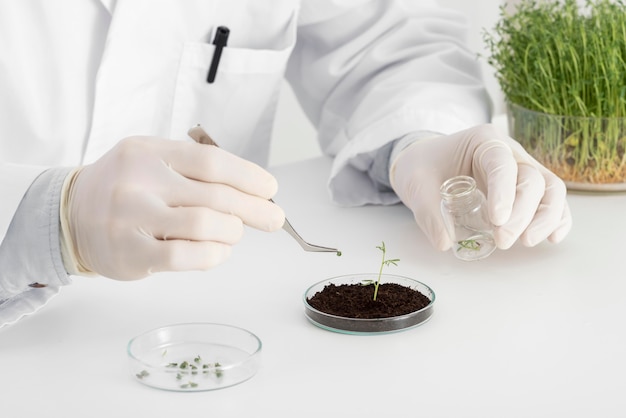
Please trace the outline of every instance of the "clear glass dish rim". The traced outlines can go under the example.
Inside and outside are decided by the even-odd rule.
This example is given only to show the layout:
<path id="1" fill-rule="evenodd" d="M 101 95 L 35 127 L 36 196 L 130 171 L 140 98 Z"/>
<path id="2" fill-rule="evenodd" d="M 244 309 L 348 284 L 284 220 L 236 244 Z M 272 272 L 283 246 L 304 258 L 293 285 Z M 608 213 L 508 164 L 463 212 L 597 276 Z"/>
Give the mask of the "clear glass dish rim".
<path id="1" fill-rule="evenodd" d="M 233 369 L 246 363 L 261 353 L 262 349 L 262 342 L 257 335 L 246 329 L 240 327 L 227 324 L 204 322 L 188 322 L 184 323 L 177 323 L 154 328 L 146 331 L 131 338 L 127 344 L 127 355 L 133 360 L 149 368 L 154 368 L 155 366 L 139 358 L 133 353 L 131 348 L 134 342 L 141 338 L 153 333 L 163 330 L 175 328 L 180 328 L 190 326 L 208 326 L 225 328 L 245 333 L 253 338 L 256 342 L 256 349 L 251 353 L 249 353 L 248 357 L 238 362 L 222 365 L 219 367 L 223 370 Z"/>
<path id="2" fill-rule="evenodd" d="M 336 276 L 319 281 L 308 287 L 304 293 L 303 300 L 306 308 L 320 315 L 330 318 L 358 323 L 372 323 L 398 321 L 415 316 L 433 307 L 436 297 L 436 295 L 432 288 L 426 284 L 418 280 L 406 276 L 382 273 L 381 278 L 381 284 L 386 283 L 383 278 L 397 278 L 413 282 L 425 287 L 431 295 L 425 295 L 430 299 L 430 303 L 422 309 L 403 315 L 383 318 L 353 318 L 335 315 L 320 311 L 310 305 L 307 300 L 307 296 L 312 289 L 325 283 L 329 283 L 334 280 L 357 277 L 360 276 L 378 276 L 378 273 L 356 273 L 354 274 L 349 274 Z"/>

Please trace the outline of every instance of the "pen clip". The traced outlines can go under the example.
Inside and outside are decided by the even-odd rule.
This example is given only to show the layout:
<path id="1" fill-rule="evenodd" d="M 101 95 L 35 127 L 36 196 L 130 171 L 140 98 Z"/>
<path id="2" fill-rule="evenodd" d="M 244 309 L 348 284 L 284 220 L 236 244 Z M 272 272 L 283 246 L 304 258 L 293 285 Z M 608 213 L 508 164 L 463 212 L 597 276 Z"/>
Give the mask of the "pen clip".
<path id="1" fill-rule="evenodd" d="M 202 144 L 218 146 L 212 138 L 203 129 L 200 124 L 196 125 L 188 130 L 188 135 L 198 143 Z"/>
<path id="2" fill-rule="evenodd" d="M 230 31 L 228 27 L 224 26 L 217 27 L 213 42 L 215 48 L 207 77 L 207 82 L 212 84 L 215 80 L 217 71 L 223 48 L 227 46 L 227 43 Z"/>

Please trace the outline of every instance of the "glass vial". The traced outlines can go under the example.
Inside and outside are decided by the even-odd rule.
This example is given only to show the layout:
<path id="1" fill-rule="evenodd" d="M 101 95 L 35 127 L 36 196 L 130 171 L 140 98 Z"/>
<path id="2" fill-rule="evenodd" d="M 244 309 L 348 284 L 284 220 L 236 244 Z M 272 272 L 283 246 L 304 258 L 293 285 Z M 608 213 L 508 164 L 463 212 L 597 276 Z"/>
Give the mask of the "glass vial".
<path id="1" fill-rule="evenodd" d="M 492 225 L 489 221 L 485 197 L 481 191 L 477 189 L 475 180 L 468 176 L 456 176 L 445 181 L 440 188 L 441 200 L 441 209 L 448 232 L 453 242 L 453 252 L 457 258 L 468 261 L 479 260 L 488 257 L 496 248 Z"/>

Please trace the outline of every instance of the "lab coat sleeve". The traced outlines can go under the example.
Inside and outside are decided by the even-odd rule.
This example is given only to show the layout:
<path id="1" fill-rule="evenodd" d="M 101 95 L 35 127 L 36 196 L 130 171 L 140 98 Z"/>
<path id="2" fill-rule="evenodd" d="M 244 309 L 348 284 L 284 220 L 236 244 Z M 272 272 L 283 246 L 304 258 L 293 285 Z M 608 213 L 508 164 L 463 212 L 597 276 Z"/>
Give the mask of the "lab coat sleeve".
<path id="1" fill-rule="evenodd" d="M 463 16 L 452 10 L 441 8 L 431 1 L 375 0 L 305 0 L 301 7 L 297 43 L 288 65 L 287 77 L 306 114 L 318 130 L 318 137 L 323 153 L 334 157 L 329 183 L 332 199 L 340 205 L 391 204 L 399 201 L 390 189 L 381 188 L 370 174 L 379 149 L 389 155 L 384 145 L 415 132 L 452 133 L 490 120 L 491 104 L 483 84 L 477 57 L 465 44 L 467 25 Z M 381 170 L 379 163 L 373 170 Z"/>
<path id="2" fill-rule="evenodd" d="M 70 283 L 70 279 L 64 267 L 61 254 L 59 235 L 59 203 L 63 181 L 69 170 L 65 168 L 53 168 L 45 171 L 37 177 L 29 188 L 19 204 L 0 247 L 0 321 L 0 327 L 13 323 L 24 316 L 35 312 L 45 305 L 59 291 L 60 287 Z"/>

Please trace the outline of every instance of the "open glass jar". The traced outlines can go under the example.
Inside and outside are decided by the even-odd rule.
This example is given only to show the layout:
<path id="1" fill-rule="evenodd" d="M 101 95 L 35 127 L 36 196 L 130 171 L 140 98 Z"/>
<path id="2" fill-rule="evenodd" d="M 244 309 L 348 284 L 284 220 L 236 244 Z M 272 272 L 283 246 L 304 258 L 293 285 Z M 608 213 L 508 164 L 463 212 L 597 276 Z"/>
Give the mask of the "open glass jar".
<path id="1" fill-rule="evenodd" d="M 496 247 L 493 231 L 488 215 L 485 196 L 476 186 L 475 180 L 468 176 L 456 176 L 445 181 L 440 188 L 440 193 L 442 198 L 441 205 L 442 214 L 450 237 L 454 243 L 453 252 L 457 258 L 467 261 L 480 260 L 490 255 Z"/>

